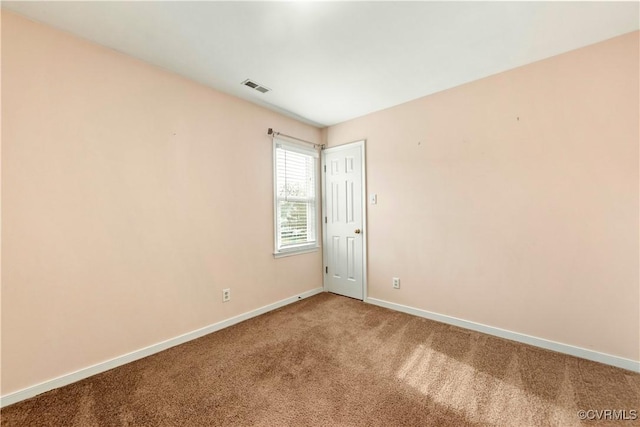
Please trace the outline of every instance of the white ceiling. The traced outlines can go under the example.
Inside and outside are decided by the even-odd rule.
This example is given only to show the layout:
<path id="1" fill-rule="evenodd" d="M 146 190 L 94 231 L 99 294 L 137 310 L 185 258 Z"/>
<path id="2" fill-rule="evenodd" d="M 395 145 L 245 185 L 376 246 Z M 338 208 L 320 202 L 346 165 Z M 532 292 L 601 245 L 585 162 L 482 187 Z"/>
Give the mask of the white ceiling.
<path id="1" fill-rule="evenodd" d="M 2 7 L 159 66 L 217 89 L 319 126 L 331 125 L 535 61 L 639 29 L 639 2 L 263 2 L 18 2 L 2 1 Z M 262 94 L 239 84 L 248 78 L 270 88 L 271 92 Z"/>

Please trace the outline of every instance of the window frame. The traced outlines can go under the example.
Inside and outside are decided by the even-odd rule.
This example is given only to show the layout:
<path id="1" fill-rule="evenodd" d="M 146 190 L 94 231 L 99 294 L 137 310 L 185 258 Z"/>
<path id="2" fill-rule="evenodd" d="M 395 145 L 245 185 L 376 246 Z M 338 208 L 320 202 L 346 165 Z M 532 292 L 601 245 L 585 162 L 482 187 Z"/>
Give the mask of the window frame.
<path id="1" fill-rule="evenodd" d="M 318 251 L 320 247 L 320 241 L 321 237 L 320 230 L 321 207 L 320 180 L 320 156 L 318 150 L 314 147 L 305 144 L 293 142 L 276 137 L 274 137 L 272 143 L 272 149 L 273 157 L 272 161 L 273 169 L 273 202 L 274 250 L 273 254 L 275 258 L 301 254 Z M 277 192 L 277 178 L 278 174 L 277 157 L 277 153 L 278 145 L 290 151 L 305 155 L 310 155 L 313 159 L 314 175 L 315 183 L 313 204 L 314 210 L 315 224 L 312 225 L 315 232 L 315 241 L 286 247 L 279 247 L 280 235 L 278 204 L 279 200 Z"/>

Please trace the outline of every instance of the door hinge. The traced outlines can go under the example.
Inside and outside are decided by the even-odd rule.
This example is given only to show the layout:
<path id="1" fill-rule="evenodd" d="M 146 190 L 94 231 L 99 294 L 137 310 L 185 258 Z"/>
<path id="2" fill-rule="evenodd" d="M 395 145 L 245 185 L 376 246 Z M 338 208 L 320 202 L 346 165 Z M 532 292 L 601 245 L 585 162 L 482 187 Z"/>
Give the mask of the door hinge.
<path id="1" fill-rule="evenodd" d="M 328 266 L 325 266 L 325 274 L 328 274 Z"/>
<path id="2" fill-rule="evenodd" d="M 324 164 L 323 169 L 326 174 L 326 165 L 325 166 Z"/>
<path id="3" fill-rule="evenodd" d="M 324 221 L 326 225 L 327 222 L 327 217 L 325 215 Z"/>

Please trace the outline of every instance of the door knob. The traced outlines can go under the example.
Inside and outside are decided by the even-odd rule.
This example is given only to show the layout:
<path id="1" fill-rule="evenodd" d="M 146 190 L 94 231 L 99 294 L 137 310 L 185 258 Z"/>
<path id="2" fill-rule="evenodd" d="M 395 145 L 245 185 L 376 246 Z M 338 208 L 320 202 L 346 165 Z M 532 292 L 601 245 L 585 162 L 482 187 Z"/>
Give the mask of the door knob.
<path id="1" fill-rule="evenodd" d="M 361 232 L 361 230 L 360 229 L 356 229 L 354 232 L 356 233 L 354 234 L 360 234 Z"/>

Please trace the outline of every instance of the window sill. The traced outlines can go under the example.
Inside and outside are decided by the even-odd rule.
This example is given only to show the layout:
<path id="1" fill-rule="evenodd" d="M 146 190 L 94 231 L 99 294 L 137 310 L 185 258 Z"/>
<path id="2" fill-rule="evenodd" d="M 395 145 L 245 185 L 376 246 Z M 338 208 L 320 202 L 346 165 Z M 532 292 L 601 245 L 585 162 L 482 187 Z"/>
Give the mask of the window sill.
<path id="1" fill-rule="evenodd" d="M 274 258 L 281 258 L 286 257 L 303 254 L 309 253 L 316 252 L 321 248 L 319 247 L 309 247 L 297 250 L 293 250 L 278 252 L 273 253 Z"/>

